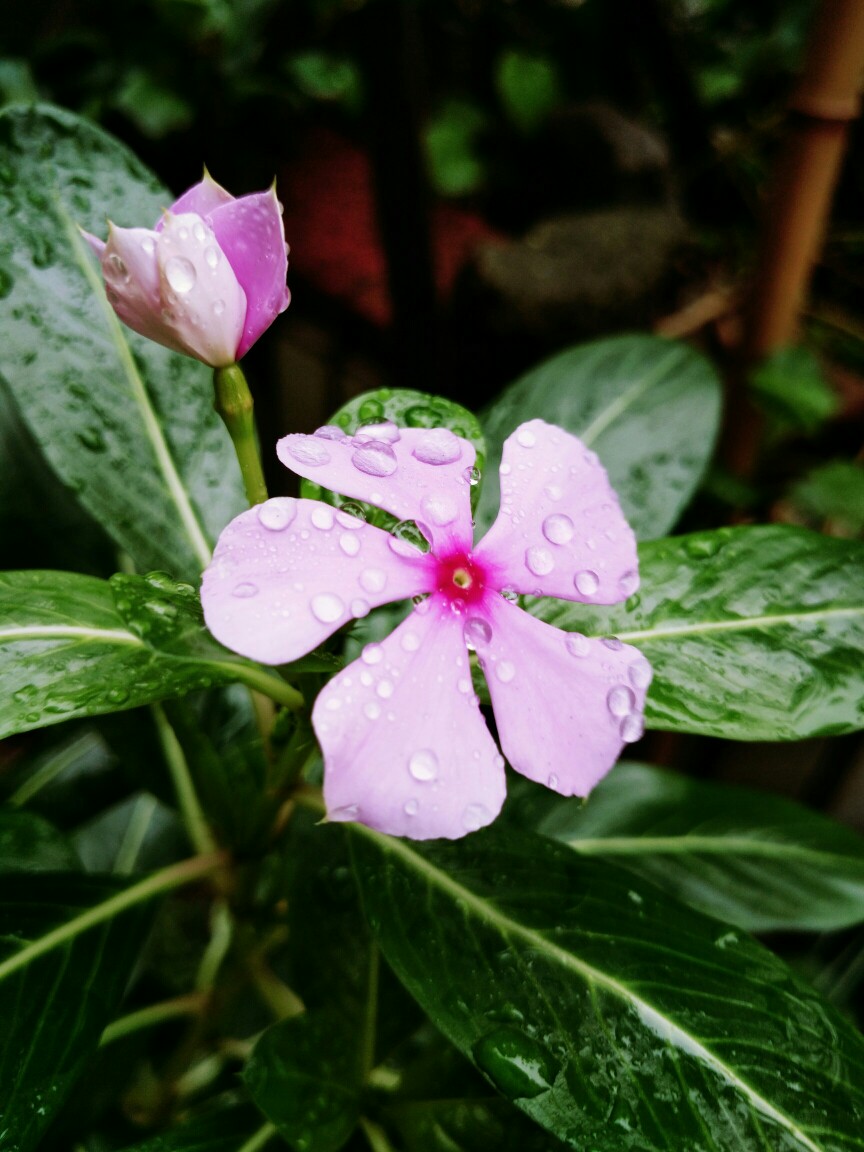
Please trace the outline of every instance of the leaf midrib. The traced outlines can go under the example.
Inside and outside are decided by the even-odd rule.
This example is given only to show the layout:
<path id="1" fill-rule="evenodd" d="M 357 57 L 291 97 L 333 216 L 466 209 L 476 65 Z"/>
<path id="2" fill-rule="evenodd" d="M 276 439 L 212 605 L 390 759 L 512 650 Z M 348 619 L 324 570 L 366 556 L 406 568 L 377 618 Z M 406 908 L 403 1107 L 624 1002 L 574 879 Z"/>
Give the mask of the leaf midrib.
<path id="1" fill-rule="evenodd" d="M 354 830 L 372 840 L 385 852 L 400 857 L 418 872 L 426 876 L 430 884 L 448 893 L 474 911 L 478 918 L 507 936 L 519 938 L 530 946 L 548 955 L 564 968 L 573 971 L 589 984 L 602 987 L 632 1007 L 642 1022 L 658 1036 L 687 1054 L 695 1056 L 739 1090 L 759 1113 L 781 1126 L 809 1152 L 826 1152 L 816 1144 L 784 1113 L 775 1107 L 700 1042 L 634 992 L 631 988 L 554 944 L 543 934 L 512 919 L 397 840 L 356 824 Z"/>
<path id="2" fill-rule="evenodd" d="M 55 192 L 54 201 L 55 209 L 67 234 L 76 263 L 87 281 L 102 312 L 133 397 L 165 483 L 178 512 L 179 517 L 194 554 L 203 568 L 209 564 L 212 554 L 204 530 L 194 509 L 150 400 L 148 393 L 134 362 L 128 343 L 124 338 L 121 324 L 109 302 L 80 238 L 77 227 L 59 197 Z"/>
<path id="3" fill-rule="evenodd" d="M 864 872 L 864 858 L 860 859 L 841 853 L 832 853 L 780 841 L 761 841 L 743 837 L 701 836 L 684 833 L 676 836 L 654 837 L 567 838 L 560 841 L 579 853 L 586 855 L 634 855 L 657 854 L 669 855 L 694 853 L 712 855 L 727 855 L 730 851 L 746 855 L 769 859 L 796 860 L 809 864 L 846 863 Z"/>
<path id="4" fill-rule="evenodd" d="M 684 625 L 672 627 L 626 631 L 618 631 L 614 634 L 623 641 L 635 642 L 641 639 L 647 642 L 658 639 L 676 636 L 696 635 L 715 632 L 751 631 L 777 627 L 792 626 L 801 623 L 811 623 L 823 620 L 856 617 L 864 617 L 864 605 L 860 606 L 830 609 L 823 609 L 779 615 L 742 617 L 733 620 L 702 622 L 692 625 Z"/>
<path id="5" fill-rule="evenodd" d="M 580 436 L 583 443 L 590 448 L 611 423 L 665 375 L 668 368 L 680 355 L 680 349 L 674 348 L 668 356 L 659 361 L 651 372 L 635 382 L 595 416 Z"/>

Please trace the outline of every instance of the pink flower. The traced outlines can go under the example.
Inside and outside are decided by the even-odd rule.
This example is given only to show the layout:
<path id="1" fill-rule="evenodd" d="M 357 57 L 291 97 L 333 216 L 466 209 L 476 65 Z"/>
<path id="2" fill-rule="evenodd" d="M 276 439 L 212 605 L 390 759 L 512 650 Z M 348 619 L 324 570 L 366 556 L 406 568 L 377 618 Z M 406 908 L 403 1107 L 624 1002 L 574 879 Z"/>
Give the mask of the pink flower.
<path id="1" fill-rule="evenodd" d="M 311 717 L 325 759 L 324 795 L 330 820 L 355 820 L 384 832 L 416 838 L 457 838 L 494 820 L 505 797 L 504 762 L 485 724 L 472 685 L 469 653 L 474 650 L 487 679 L 502 749 L 514 769 L 564 795 L 585 795 L 612 766 L 625 743 L 639 738 L 651 667 L 637 650 L 613 638 L 591 639 L 544 624 L 514 604 L 516 593 L 557 597 L 592 604 L 612 604 L 632 594 L 638 585 L 636 543 L 597 457 L 573 436 L 538 419 L 522 424 L 504 444 L 499 517 L 483 540 L 473 548 L 470 491 L 474 447 L 447 430 L 398 429 L 392 424 L 364 427 L 352 438 L 337 428 L 322 428 L 314 436 L 288 435 L 278 443 L 279 458 L 293 470 L 340 493 L 420 524 L 432 547 L 428 554 L 344 511 L 310 499 L 275 498 L 239 516 L 223 532 L 203 581 L 202 598 L 206 622 L 218 640 L 247 657 L 275 665 L 302 657 L 342 625 L 388 602 L 423 595 L 411 614 L 383 643 L 372 643 L 322 690 Z"/>
<path id="2" fill-rule="evenodd" d="M 109 300 L 120 319 L 136 332 L 163 345 L 219 368 L 238 361 L 288 304 L 291 297 L 286 286 L 287 254 L 280 208 L 273 189 L 235 199 L 206 173 L 203 180 L 184 193 L 153 228 L 120 228 L 110 223 L 107 243 L 84 233 L 100 260 Z"/>

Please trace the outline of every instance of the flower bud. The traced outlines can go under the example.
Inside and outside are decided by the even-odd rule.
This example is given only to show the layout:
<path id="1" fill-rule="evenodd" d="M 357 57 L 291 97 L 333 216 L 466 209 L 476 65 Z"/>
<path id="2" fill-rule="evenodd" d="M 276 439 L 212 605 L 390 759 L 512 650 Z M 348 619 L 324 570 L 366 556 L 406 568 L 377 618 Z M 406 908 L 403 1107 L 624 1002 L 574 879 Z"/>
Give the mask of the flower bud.
<path id="1" fill-rule="evenodd" d="M 291 297 L 286 286 L 287 254 L 280 208 L 273 189 L 235 199 L 206 173 L 203 180 L 183 194 L 153 228 L 120 228 L 110 223 L 107 243 L 85 233 L 86 238 L 100 260 L 108 299 L 120 319 L 133 330 L 163 345 L 219 368 L 237 362 L 288 304 Z"/>

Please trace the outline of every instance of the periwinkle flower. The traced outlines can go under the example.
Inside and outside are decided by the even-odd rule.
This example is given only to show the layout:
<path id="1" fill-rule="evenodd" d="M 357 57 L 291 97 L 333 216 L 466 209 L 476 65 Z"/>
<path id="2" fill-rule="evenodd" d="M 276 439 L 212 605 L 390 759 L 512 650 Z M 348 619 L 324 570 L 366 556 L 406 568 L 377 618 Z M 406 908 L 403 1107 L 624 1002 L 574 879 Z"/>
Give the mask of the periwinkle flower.
<path id="1" fill-rule="evenodd" d="M 205 174 L 203 180 L 185 192 L 152 228 L 122 228 L 109 223 L 107 243 L 84 233 L 99 258 L 109 301 L 120 319 L 130 328 L 156 342 L 217 368 L 237 362 L 289 303 L 291 297 L 286 286 L 287 253 L 280 207 L 274 189 L 236 198 Z"/>
<path id="2" fill-rule="evenodd" d="M 448 430 L 400 429 L 390 423 L 361 429 L 353 438 L 330 426 L 312 436 L 290 435 L 278 442 L 279 459 L 298 474 L 420 526 L 430 545 L 428 553 L 350 513 L 315 500 L 276 498 L 240 515 L 224 530 L 203 580 L 202 599 L 207 624 L 220 642 L 248 657 L 273 665 L 298 659 L 347 622 L 389 602 L 420 596 L 408 618 L 381 643 L 371 643 L 319 693 L 311 717 L 324 757 L 324 795 L 330 820 L 355 820 L 384 832 L 416 838 L 458 838 L 493 821 L 505 797 L 504 762 L 483 720 L 471 679 L 470 651 L 475 651 L 488 684 L 502 750 L 515 770 L 564 795 L 585 795 L 612 766 L 625 743 L 639 739 L 651 668 L 639 651 L 614 638 L 598 639 L 561 631 L 526 613 L 515 602 L 520 593 L 611 605 L 631 595 L 638 585 L 636 545 L 602 465 L 577 438 L 538 419 L 521 425 L 503 445 L 500 512 L 488 533 L 474 548 L 470 501 L 474 448 Z"/>

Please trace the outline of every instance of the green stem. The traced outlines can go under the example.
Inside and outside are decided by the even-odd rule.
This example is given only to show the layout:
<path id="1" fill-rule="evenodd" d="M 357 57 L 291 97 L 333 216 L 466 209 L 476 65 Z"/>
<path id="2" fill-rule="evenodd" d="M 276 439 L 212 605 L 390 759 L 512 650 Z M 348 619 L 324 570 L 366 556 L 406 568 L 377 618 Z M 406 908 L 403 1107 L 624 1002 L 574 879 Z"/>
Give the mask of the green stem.
<path id="1" fill-rule="evenodd" d="M 268 1122 L 255 1132 L 241 1147 L 237 1152 L 259 1152 L 273 1137 L 277 1135 L 277 1130 L 274 1124 Z"/>
<path id="2" fill-rule="evenodd" d="M 55 754 L 25 781 L 20 786 L 6 801 L 10 806 L 21 807 L 42 789 L 89 751 L 101 744 L 99 738 L 92 733 L 86 733 Z"/>
<path id="3" fill-rule="evenodd" d="M 213 988 L 220 968 L 230 948 L 233 935 L 234 925 L 227 902 L 219 899 L 212 905 L 210 917 L 211 936 L 200 963 L 195 982 L 195 986 L 199 993 L 205 993 Z"/>
<path id="4" fill-rule="evenodd" d="M 163 1022 L 181 1017 L 199 1015 L 208 999 L 200 994 L 194 993 L 178 997 L 149 1006 L 121 1017 L 109 1024 L 103 1032 L 100 1042 L 101 1047 L 137 1031 L 158 1025 Z"/>
<path id="5" fill-rule="evenodd" d="M 116 916 L 130 908 L 171 890 L 196 881 L 215 872 L 224 866 L 228 858 L 226 853 L 214 853 L 203 856 L 198 856 L 160 870 L 73 918 L 22 948 L 0 964 L 0 982 L 21 968 L 26 967 L 35 959 L 61 946 L 82 933 Z"/>
<path id="6" fill-rule="evenodd" d="M 152 706 L 158 734 L 166 758 L 184 825 L 192 845 L 199 854 L 213 853 L 217 847 L 197 795 L 183 750 L 161 706 L 157 704 Z"/>
<path id="7" fill-rule="evenodd" d="M 360 1126 L 363 1131 L 372 1152 L 393 1152 L 393 1148 L 384 1131 L 379 1125 L 365 1116 L 361 1116 L 359 1122 Z"/>
<path id="8" fill-rule="evenodd" d="M 214 369 L 214 407 L 226 426 L 233 443 L 240 466 L 247 497 L 250 506 L 262 503 L 268 496 L 260 459 L 253 414 L 253 399 L 242 369 L 236 364 Z"/>

